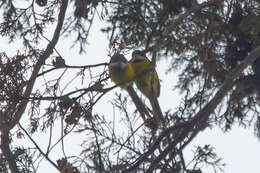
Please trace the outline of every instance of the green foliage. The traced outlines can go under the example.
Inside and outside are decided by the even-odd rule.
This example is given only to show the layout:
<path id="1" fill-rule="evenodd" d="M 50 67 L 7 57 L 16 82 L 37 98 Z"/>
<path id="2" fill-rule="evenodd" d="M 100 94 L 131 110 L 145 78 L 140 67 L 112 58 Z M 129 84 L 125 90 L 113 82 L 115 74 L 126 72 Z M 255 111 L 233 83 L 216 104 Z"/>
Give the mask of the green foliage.
<path id="1" fill-rule="evenodd" d="M 256 44 L 259 39 L 260 33 L 260 17 L 253 14 L 252 14 L 250 15 L 249 15 L 242 20 L 238 27 L 239 27 L 240 30 L 246 35 L 253 40 L 254 44 L 255 42 Z"/>

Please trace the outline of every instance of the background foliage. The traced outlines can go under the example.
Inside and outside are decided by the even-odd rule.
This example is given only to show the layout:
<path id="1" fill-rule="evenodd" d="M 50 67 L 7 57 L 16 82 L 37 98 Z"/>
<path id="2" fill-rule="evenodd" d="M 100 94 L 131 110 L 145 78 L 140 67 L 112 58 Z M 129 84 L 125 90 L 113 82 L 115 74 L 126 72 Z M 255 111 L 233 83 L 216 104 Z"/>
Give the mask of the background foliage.
<path id="1" fill-rule="evenodd" d="M 260 124 L 258 103 L 259 99 L 260 83 L 259 57 L 260 51 L 259 43 L 260 31 L 259 22 L 260 2 L 256 0 L 210 0 L 206 1 L 193 0 L 70 0 L 35 0 L 19 1 L 3 0 L 0 5 L 1 11 L 0 38 L 8 39 L 11 46 L 22 42 L 22 46 L 10 55 L 4 51 L 0 53 L 0 121 L 1 141 L 0 172 L 37 172 L 38 158 L 44 158 L 62 173 L 91 172 L 173 172 L 201 173 L 204 165 L 210 166 L 217 172 L 221 172 L 224 165 L 210 145 L 198 146 L 194 152 L 194 157 L 191 163 L 187 163 L 183 154 L 183 149 L 201 132 L 206 128 L 218 126 L 225 131 L 230 130 L 234 124 L 242 124 L 247 127 L 254 126 L 256 135 L 260 136 Z M 108 75 L 106 69 L 107 63 L 80 65 L 75 66 L 67 64 L 56 47 L 59 40 L 69 40 L 73 49 L 79 48 L 79 53 L 85 53 L 88 38 L 95 15 L 105 23 L 102 32 L 106 33 L 110 41 L 110 55 L 117 51 L 123 52 L 136 49 L 142 49 L 149 55 L 156 55 L 156 61 L 166 58 L 171 61 L 167 73 L 179 72 L 178 82 L 175 88 L 181 91 L 182 101 L 176 111 L 164 111 L 168 126 L 155 132 L 144 126 L 138 127 L 130 114 L 139 114 L 131 111 L 128 98 L 120 94 L 115 95 L 111 100 L 112 105 L 124 115 L 121 122 L 125 126 L 126 134 L 117 134 L 115 124 L 104 115 L 93 111 L 96 104 L 102 101 L 102 97 L 115 87 L 107 87 Z M 52 138 L 52 132 L 57 121 L 61 124 L 62 132 L 57 144 L 63 144 L 63 139 L 75 131 L 84 136 L 85 140 L 81 144 L 82 150 L 79 155 L 68 157 L 64 156 L 57 160 L 53 160 L 51 156 L 53 145 L 48 146 L 47 151 L 43 151 L 33 139 L 33 134 L 43 134 L 50 130 L 49 144 Z M 14 145 L 14 137 L 21 139 L 25 138 L 33 142 L 34 147 L 30 148 Z M 62 82 L 70 71 L 76 71 L 75 78 L 67 83 Z M 68 87 L 75 81 L 81 82 L 83 87 Z M 28 121 L 21 123 L 21 117 L 27 117 Z M 57 74 L 54 78 L 48 74 Z M 98 68 L 98 72 L 92 72 Z"/>

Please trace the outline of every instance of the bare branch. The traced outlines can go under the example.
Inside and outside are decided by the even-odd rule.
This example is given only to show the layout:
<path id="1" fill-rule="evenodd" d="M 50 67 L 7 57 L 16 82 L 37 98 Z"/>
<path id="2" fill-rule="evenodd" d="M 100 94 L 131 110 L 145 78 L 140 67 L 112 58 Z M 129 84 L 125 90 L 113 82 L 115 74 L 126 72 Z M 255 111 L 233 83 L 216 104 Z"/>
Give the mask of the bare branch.
<path id="1" fill-rule="evenodd" d="M 18 169 L 15 158 L 14 154 L 12 152 L 9 143 L 10 145 L 9 130 L 8 132 L 4 131 L 4 133 L 2 130 L 1 139 L 1 143 L 0 147 L 5 157 L 5 158 L 8 162 L 8 164 L 10 168 L 11 173 L 17 173 L 19 172 Z"/>
<path id="2" fill-rule="evenodd" d="M 40 70 L 46 59 L 50 56 L 53 51 L 54 48 L 58 41 L 63 24 L 65 16 L 65 14 L 68 4 L 68 0 L 62 0 L 62 1 L 59 14 L 58 17 L 58 22 L 52 39 L 43 53 L 39 58 L 38 62 L 35 65 L 29 81 L 31 82 L 29 83 L 28 83 L 25 91 L 23 95 L 25 96 L 23 97 L 29 97 L 33 88 L 37 76 Z M 26 108 L 28 101 L 29 100 L 23 100 L 18 107 L 18 109 L 14 116 L 15 118 L 12 122 L 12 123 L 9 127 L 9 129 L 11 129 L 18 123 L 24 112 Z"/>

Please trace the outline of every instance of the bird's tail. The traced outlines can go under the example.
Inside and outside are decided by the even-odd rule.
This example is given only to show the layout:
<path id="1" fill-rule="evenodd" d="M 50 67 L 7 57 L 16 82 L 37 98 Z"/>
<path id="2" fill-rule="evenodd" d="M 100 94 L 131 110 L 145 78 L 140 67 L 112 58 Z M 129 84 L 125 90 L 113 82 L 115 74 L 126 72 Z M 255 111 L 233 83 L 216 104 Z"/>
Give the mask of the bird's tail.
<path id="1" fill-rule="evenodd" d="M 149 99 L 153 112 L 154 115 L 156 120 L 157 121 L 159 122 L 159 126 L 166 127 L 166 123 L 165 125 L 166 122 L 161 110 L 159 103 L 157 98 L 149 98 Z"/>
<path id="2" fill-rule="evenodd" d="M 126 89 L 131 98 L 135 105 L 137 109 L 140 114 L 140 115 L 144 122 L 146 121 L 146 116 L 145 116 L 146 114 L 149 118 L 150 115 L 148 111 L 145 107 L 143 103 L 138 96 L 132 86 L 128 86 Z"/>

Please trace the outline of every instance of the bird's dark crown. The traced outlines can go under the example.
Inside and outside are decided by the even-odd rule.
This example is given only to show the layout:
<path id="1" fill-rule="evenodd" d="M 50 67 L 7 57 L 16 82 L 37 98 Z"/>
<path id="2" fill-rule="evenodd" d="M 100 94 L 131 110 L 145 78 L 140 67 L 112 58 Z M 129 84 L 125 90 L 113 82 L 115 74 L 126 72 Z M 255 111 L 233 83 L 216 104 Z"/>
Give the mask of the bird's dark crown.
<path id="1" fill-rule="evenodd" d="M 124 55 L 117 53 L 113 55 L 110 60 L 110 63 L 118 62 L 122 62 L 127 63 L 127 60 L 124 56 Z"/>

